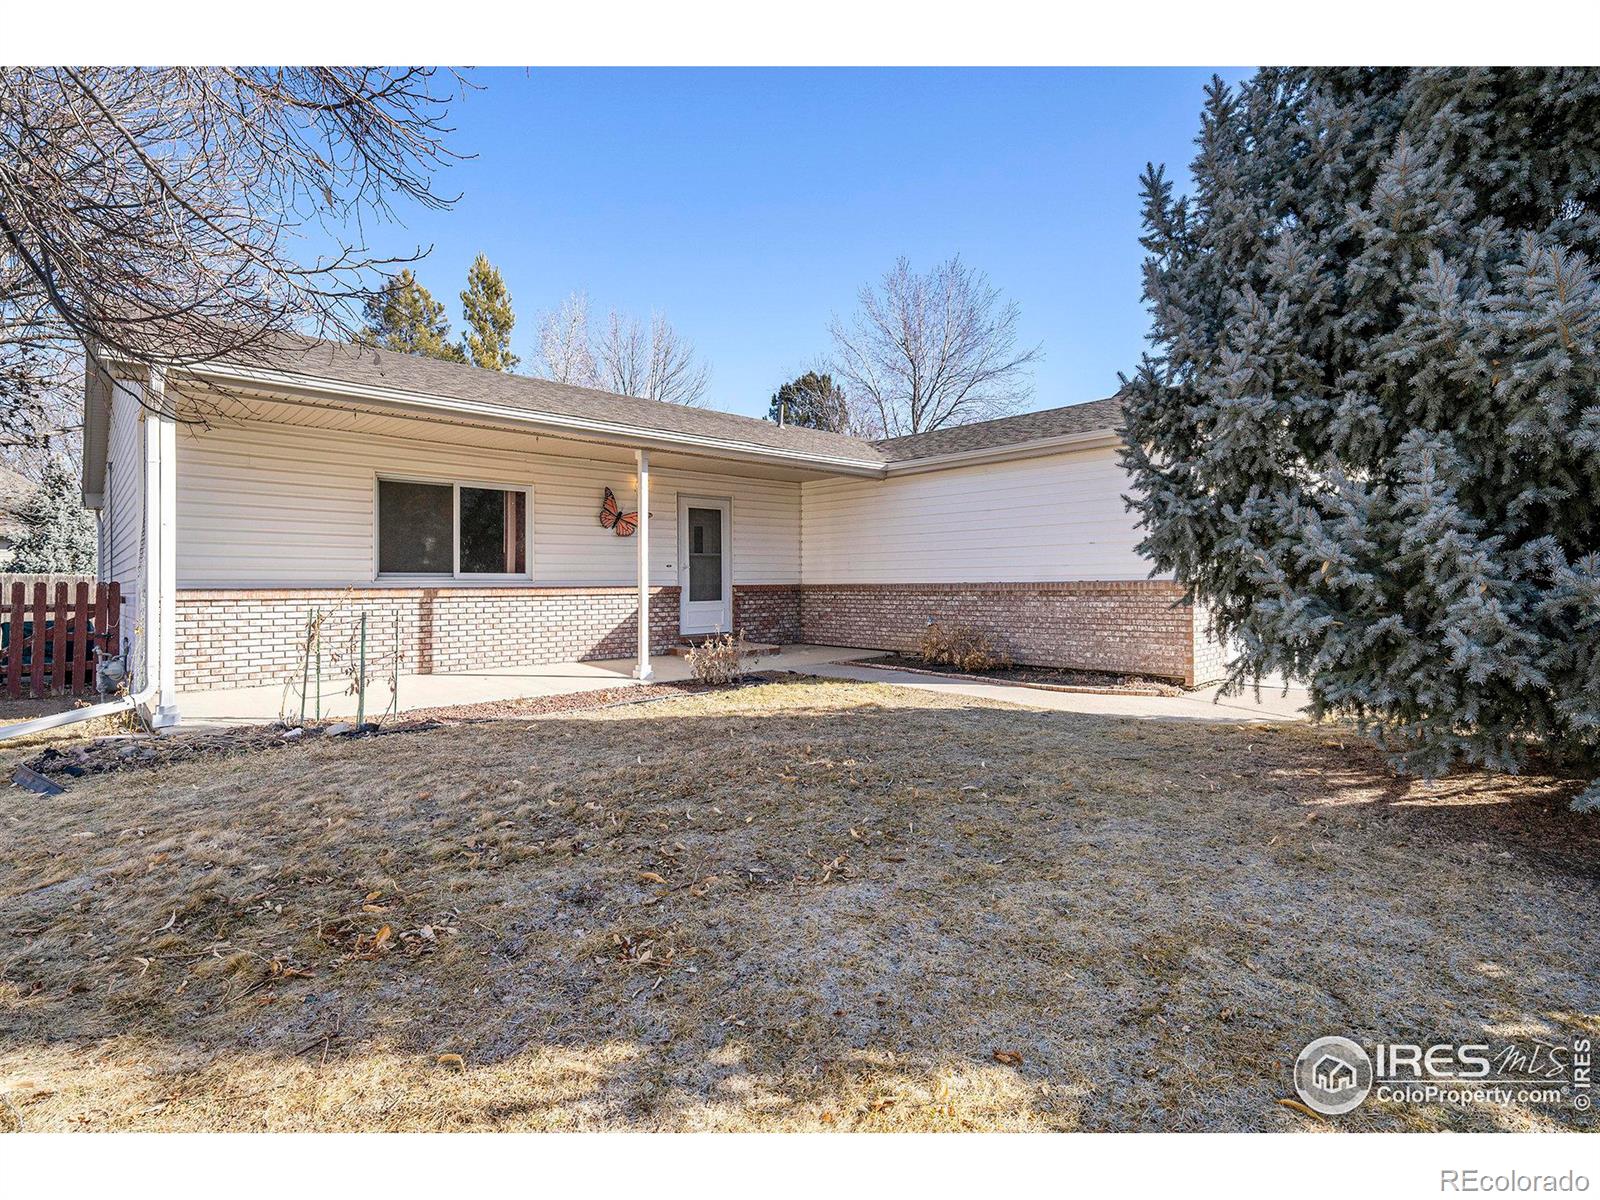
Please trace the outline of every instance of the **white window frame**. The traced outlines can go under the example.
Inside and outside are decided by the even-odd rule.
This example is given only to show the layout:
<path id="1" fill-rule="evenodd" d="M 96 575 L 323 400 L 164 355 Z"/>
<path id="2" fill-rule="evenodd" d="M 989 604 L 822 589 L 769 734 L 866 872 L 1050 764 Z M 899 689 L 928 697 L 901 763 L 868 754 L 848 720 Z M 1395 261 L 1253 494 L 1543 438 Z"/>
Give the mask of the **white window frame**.
<path id="1" fill-rule="evenodd" d="M 373 578 L 375 582 L 428 582 L 448 579 L 456 582 L 486 584 L 528 582 L 534 579 L 534 487 L 530 484 L 525 484 L 420 476 L 384 472 L 373 475 Z M 384 482 L 417 484 L 452 488 L 451 528 L 452 540 L 452 568 L 449 573 L 385 572 L 381 570 L 381 552 L 380 485 Z M 524 539 L 523 551 L 527 570 L 520 573 L 463 573 L 460 568 L 460 492 L 464 488 L 523 493 L 525 500 Z"/>

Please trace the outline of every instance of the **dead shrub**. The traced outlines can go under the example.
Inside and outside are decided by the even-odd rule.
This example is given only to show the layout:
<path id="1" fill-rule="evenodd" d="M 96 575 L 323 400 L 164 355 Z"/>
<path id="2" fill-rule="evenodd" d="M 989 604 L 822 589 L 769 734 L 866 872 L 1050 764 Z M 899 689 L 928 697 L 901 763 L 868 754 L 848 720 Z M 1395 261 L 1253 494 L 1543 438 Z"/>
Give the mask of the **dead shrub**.
<path id="1" fill-rule="evenodd" d="M 695 679 L 704 684 L 720 685 L 738 682 L 744 675 L 744 662 L 750 652 L 742 631 L 709 637 L 691 649 L 687 658 Z"/>
<path id="2" fill-rule="evenodd" d="M 988 634 L 968 625 L 931 622 L 923 631 L 919 641 L 918 656 L 930 664 L 952 668 L 964 672 L 975 672 L 1001 669 L 1011 665 Z"/>

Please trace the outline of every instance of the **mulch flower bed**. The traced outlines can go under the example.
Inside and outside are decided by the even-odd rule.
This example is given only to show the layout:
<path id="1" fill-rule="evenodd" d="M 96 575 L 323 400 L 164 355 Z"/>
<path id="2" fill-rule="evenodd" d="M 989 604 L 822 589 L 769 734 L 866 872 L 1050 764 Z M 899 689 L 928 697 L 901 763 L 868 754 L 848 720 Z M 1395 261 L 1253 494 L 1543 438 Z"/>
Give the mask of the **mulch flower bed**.
<path id="1" fill-rule="evenodd" d="M 894 654 L 859 660 L 858 664 L 984 682 L 1011 683 L 1048 690 L 1100 694 L 1118 694 L 1175 697 L 1186 694 L 1186 689 L 1169 681 L 1147 676 L 1102 672 L 1024 667 L 1012 667 L 966 672 L 940 667 L 920 658 Z"/>
<path id="2" fill-rule="evenodd" d="M 371 737 L 438 729 L 442 723 L 436 720 L 409 720 L 380 726 L 370 723 L 359 726 L 342 722 L 294 727 L 281 725 L 248 727 L 224 732 L 190 733 L 172 736 L 124 735 L 97 738 L 84 744 L 61 749 L 51 745 L 22 764 L 38 774 L 59 779 L 141 768 L 156 768 L 200 759 L 225 757 L 285 746 L 344 737 Z"/>

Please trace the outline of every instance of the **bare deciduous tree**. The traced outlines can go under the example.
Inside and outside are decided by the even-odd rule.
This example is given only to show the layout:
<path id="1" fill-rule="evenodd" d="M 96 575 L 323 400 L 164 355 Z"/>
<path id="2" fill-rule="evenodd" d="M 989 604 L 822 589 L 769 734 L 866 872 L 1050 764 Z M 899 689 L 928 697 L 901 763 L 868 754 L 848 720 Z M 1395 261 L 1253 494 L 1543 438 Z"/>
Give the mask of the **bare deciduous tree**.
<path id="1" fill-rule="evenodd" d="M 709 368 L 698 360 L 694 347 L 679 335 L 664 315 L 653 313 L 648 324 L 613 310 L 597 339 L 591 336 L 588 321 L 588 298 L 584 292 L 574 292 L 558 309 L 542 314 L 539 320 L 540 375 L 555 381 L 606 389 L 620 394 L 694 406 L 701 401 L 708 386 Z"/>
<path id="2" fill-rule="evenodd" d="M 41 67 L 0 70 L 0 387 L 0 423 L 14 436 L 30 436 L 33 406 L 81 345 L 91 344 L 134 364 L 192 364 L 224 358 L 249 362 L 295 331 L 350 338 L 359 327 L 355 304 L 383 283 L 385 271 L 406 259 L 375 255 L 364 247 L 364 221 L 389 215 L 394 196 L 440 208 L 453 202 L 431 190 L 431 171 L 453 156 L 444 145 L 447 97 L 430 69 L 346 67 L 85 68 Z"/>
<path id="3" fill-rule="evenodd" d="M 613 310 L 599 339 L 596 349 L 596 365 L 603 387 L 625 395 L 644 395 L 648 389 L 649 350 L 643 325 L 635 318 L 625 317 Z"/>
<path id="4" fill-rule="evenodd" d="M 903 256 L 876 287 L 865 284 L 858 294 L 860 309 L 848 324 L 836 318 L 829 324 L 834 346 L 833 372 L 845 381 L 852 396 L 865 403 L 886 436 L 899 436 L 988 419 L 1017 411 L 1032 393 L 1027 368 L 1042 357 L 1041 346 L 1018 350 L 1016 326 L 1020 310 L 1014 302 L 1002 303 L 999 290 L 955 257 L 924 274 L 916 274 Z"/>
<path id="5" fill-rule="evenodd" d="M 81 381 L 81 372 L 75 370 L 69 343 L 40 337 L 39 330 L 51 320 L 46 296 L 0 242 L 0 460 L 33 476 L 24 463 L 40 466 L 49 460 L 52 442 L 64 426 L 76 427 L 78 403 L 74 384 Z"/>
<path id="6" fill-rule="evenodd" d="M 588 323 L 588 298 L 586 292 L 576 291 L 569 295 L 558 308 L 541 314 L 538 321 L 539 362 L 536 370 L 545 378 L 558 382 L 587 387 L 599 387 L 599 376 L 590 342 Z"/>
<path id="7" fill-rule="evenodd" d="M 673 403 L 695 405 L 702 399 L 708 384 L 709 371 L 705 365 L 697 362 L 694 347 L 680 337 L 667 319 L 659 313 L 652 314 L 647 331 L 638 319 L 612 312 L 599 343 L 596 359 L 604 386 L 620 393 Z"/>

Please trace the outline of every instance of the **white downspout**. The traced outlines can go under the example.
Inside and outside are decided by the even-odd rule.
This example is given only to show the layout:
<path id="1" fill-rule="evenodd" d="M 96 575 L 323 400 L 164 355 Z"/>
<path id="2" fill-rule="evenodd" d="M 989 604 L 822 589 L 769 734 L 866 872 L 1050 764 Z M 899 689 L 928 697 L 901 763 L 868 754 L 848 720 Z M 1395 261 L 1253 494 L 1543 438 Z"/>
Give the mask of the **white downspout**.
<path id="1" fill-rule="evenodd" d="M 651 659 L 649 595 L 649 451 L 641 448 L 636 450 L 638 515 L 637 540 L 637 662 L 633 676 L 643 682 L 653 678 Z"/>
<path id="2" fill-rule="evenodd" d="M 145 436 L 147 520 L 152 533 L 142 588 L 146 642 L 145 692 L 155 687 L 154 704 L 147 717 L 152 728 L 168 728 L 179 723 L 175 681 L 176 637 L 176 512 L 177 500 L 176 427 L 172 414 L 167 411 L 164 371 L 153 367 L 149 371 Z"/>

